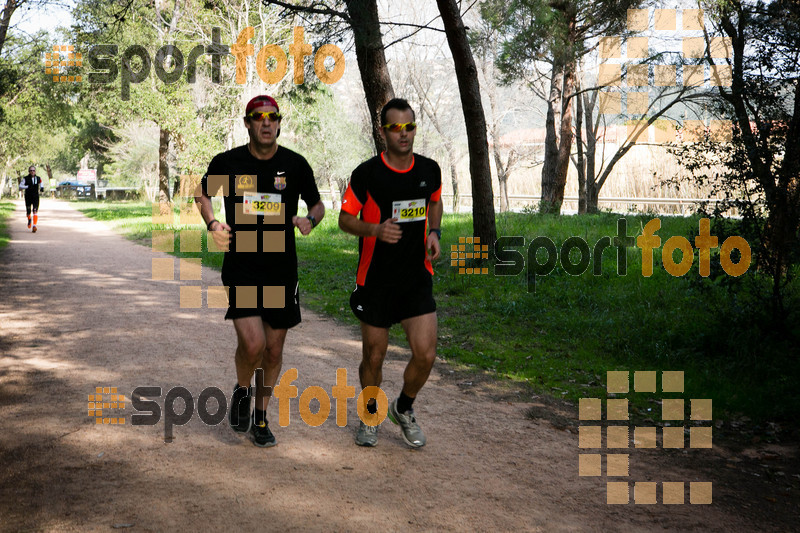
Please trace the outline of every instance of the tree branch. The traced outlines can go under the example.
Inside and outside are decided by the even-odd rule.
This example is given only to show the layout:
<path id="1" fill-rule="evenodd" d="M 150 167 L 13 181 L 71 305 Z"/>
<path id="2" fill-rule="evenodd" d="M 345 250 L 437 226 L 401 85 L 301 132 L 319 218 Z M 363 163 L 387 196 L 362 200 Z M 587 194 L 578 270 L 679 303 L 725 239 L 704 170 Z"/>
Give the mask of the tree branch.
<path id="1" fill-rule="evenodd" d="M 330 8 L 322 4 L 315 2 L 308 6 L 301 6 L 278 0 L 262 0 L 262 4 L 267 5 L 275 5 L 293 13 L 306 13 L 319 15 L 323 15 L 340 18 L 350 24 L 350 17 L 348 13 Z"/>

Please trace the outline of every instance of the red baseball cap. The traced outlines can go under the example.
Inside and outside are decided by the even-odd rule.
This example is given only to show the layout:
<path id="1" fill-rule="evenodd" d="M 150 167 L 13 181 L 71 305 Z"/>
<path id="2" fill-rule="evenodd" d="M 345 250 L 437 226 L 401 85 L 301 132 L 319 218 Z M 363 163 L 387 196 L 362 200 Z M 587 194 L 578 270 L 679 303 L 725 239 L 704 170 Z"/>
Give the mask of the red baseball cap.
<path id="1" fill-rule="evenodd" d="M 250 100 L 247 105 L 245 115 L 249 114 L 253 109 L 263 106 L 270 106 L 274 107 L 279 112 L 279 107 L 276 101 L 273 97 L 266 95 L 259 95 Z"/>

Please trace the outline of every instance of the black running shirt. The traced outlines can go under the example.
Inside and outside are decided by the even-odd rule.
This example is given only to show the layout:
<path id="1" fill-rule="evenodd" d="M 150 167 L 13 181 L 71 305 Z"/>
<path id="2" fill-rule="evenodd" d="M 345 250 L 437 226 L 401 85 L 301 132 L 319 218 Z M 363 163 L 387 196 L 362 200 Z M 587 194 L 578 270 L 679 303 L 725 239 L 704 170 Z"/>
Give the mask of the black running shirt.
<path id="1" fill-rule="evenodd" d="M 291 221 L 298 211 L 298 201 L 301 197 L 309 208 L 321 201 L 311 168 L 303 157 L 290 149 L 280 146 L 270 160 L 260 160 L 254 157 L 245 145 L 219 154 L 213 158 L 202 180 L 203 191 L 209 196 L 223 195 L 227 223 L 233 228 L 230 249 L 225 255 L 222 272 L 223 281 L 231 285 L 240 285 L 252 280 L 257 285 L 290 283 L 297 279 L 297 263 L 294 226 Z"/>
<path id="2" fill-rule="evenodd" d="M 32 176 L 26 174 L 20 184 L 20 189 L 25 191 L 25 195 L 26 199 L 33 199 L 39 197 L 40 190 L 42 186 L 42 179 L 36 175 Z"/>
<path id="3" fill-rule="evenodd" d="M 431 159 L 414 153 L 411 168 L 404 171 L 391 168 L 381 154 L 359 165 L 353 172 L 342 202 L 342 210 L 354 216 L 361 214 L 361 221 L 379 224 L 390 218 L 398 218 L 397 224 L 402 228 L 402 237 L 398 243 L 391 244 L 380 241 L 375 237 L 359 237 L 359 262 L 356 281 L 358 286 L 407 286 L 433 274 L 433 269 L 426 250 L 428 203 L 441 201 L 441 171 L 439 165 Z"/>

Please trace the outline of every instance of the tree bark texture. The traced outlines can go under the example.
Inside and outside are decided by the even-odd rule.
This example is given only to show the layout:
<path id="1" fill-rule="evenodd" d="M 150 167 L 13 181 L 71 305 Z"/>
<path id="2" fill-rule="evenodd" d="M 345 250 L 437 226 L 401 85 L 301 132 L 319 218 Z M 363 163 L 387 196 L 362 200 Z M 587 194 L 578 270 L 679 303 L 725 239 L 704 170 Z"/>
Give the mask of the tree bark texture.
<path id="1" fill-rule="evenodd" d="M 385 144 L 381 135 L 380 111 L 384 104 L 394 97 L 394 92 L 385 57 L 381 33 L 376 0 L 346 0 L 347 7 L 354 36 L 356 56 L 371 120 L 373 140 L 378 154 L 385 150 Z"/>
<path id="2" fill-rule="evenodd" d="M 468 42 L 466 29 L 462 20 L 458 5 L 455 0 L 436 0 L 442 18 L 449 47 L 453 56 L 455 69 L 466 126 L 469 151 L 473 202 L 473 235 L 479 237 L 482 243 L 493 245 L 496 239 L 495 213 L 494 209 L 486 121 L 481 99 L 477 68 Z"/>
<path id="3" fill-rule="evenodd" d="M 159 144 L 158 166 L 159 194 L 159 203 L 163 212 L 164 205 L 169 206 L 171 203 L 171 199 L 169 187 L 169 176 L 168 159 L 170 135 L 169 131 L 160 127 Z M 162 212 L 162 215 L 167 214 Z"/>

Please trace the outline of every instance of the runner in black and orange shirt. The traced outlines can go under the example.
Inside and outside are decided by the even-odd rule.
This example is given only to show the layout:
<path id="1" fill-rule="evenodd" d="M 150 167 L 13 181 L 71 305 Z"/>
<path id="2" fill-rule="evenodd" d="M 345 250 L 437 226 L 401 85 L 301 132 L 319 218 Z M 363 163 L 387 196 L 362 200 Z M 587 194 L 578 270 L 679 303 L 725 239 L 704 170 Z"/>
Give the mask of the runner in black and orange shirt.
<path id="1" fill-rule="evenodd" d="M 273 446 L 276 441 L 268 426 L 266 411 L 270 397 L 269 392 L 276 382 L 282 365 L 283 348 L 287 330 L 301 322 L 294 227 L 307 236 L 325 214 L 311 168 L 302 156 L 277 144 L 281 120 L 277 102 L 268 95 L 254 97 L 247 105 L 244 121 L 250 137 L 248 144 L 217 155 L 212 160 L 195 198 L 208 229 L 217 247 L 226 251 L 222 269 L 222 282 L 228 288 L 229 306 L 225 319 L 233 319 L 238 341 L 235 357 L 237 380 L 231 401 L 230 424 L 238 432 L 252 431 L 254 444 L 263 447 Z M 216 221 L 210 195 L 223 194 L 227 224 Z M 257 368 L 263 368 L 264 378 L 256 383 L 255 408 L 251 417 L 250 382 Z M 299 198 L 307 204 L 309 213 L 307 217 L 297 217 Z"/>
<path id="2" fill-rule="evenodd" d="M 357 285 L 349 304 L 361 322 L 363 350 L 359 373 L 362 388 L 381 385 L 382 366 L 388 347 L 388 331 L 392 324 L 402 323 L 413 353 L 404 373 L 404 384 L 399 396 L 389 406 L 389 418 L 401 427 L 404 440 L 413 448 L 425 445 L 426 439 L 417 422 L 411 405 L 427 379 L 435 360 L 437 327 L 436 308 L 432 293 L 432 261 L 440 256 L 440 226 L 443 210 L 441 199 L 441 170 L 435 161 L 413 153 L 413 142 L 416 128 L 414 112 L 406 100 L 393 98 L 381 111 L 382 132 L 387 144 L 387 151 L 367 161 L 355 169 L 342 202 L 339 223 L 341 230 L 359 236 L 359 262 L 356 279 Z M 356 435 L 356 444 L 374 447 L 377 443 L 377 427 L 368 426 L 362 421 Z M 376 413 L 377 407 L 374 398 L 366 405 L 369 413 Z"/>

